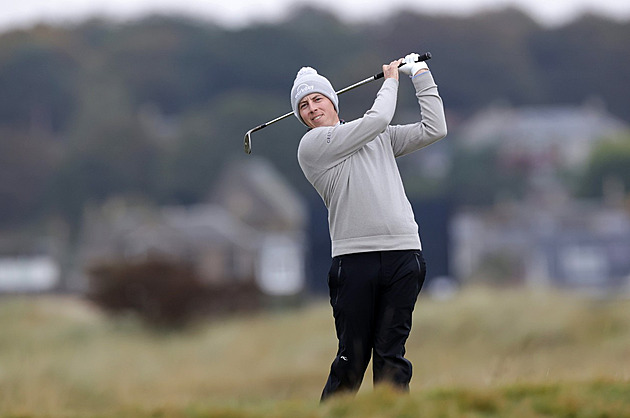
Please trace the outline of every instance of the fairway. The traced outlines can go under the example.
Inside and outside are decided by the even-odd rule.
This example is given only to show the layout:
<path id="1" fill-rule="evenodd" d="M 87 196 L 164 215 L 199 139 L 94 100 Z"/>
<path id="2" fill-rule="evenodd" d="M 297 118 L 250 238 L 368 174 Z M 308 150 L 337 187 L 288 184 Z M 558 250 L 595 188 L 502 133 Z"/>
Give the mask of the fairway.
<path id="1" fill-rule="evenodd" d="M 475 289 L 466 291 L 448 301 L 433 301 L 422 295 L 417 305 L 407 350 L 414 367 L 410 396 L 401 395 L 384 388 L 372 389 L 370 368 L 356 398 L 340 398 L 319 407 L 318 399 L 336 349 L 333 322 L 327 300 L 318 300 L 296 308 L 203 322 L 181 332 L 160 333 L 146 329 L 133 318 L 110 319 L 83 300 L 66 297 L 5 297 L 0 300 L 0 417 L 316 417 L 513 416 L 630 417 L 630 299 L 603 300 L 553 292 Z"/>

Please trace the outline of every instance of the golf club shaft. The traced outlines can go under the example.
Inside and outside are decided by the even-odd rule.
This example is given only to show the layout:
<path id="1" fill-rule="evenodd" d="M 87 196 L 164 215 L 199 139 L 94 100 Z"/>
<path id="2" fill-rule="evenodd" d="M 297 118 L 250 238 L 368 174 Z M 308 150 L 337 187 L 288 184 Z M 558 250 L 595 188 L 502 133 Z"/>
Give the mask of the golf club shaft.
<path id="1" fill-rule="evenodd" d="M 248 131 L 245 136 L 244 150 L 247 154 L 251 154 L 251 134 L 281 120 L 293 115 L 293 111 L 262 124 Z M 335 93 L 339 95 L 373 81 L 384 77 L 384 72 L 381 72 L 342 89 Z M 425 61 L 431 59 L 431 52 L 426 52 L 418 57 L 417 62 Z M 399 68 L 406 64 L 400 63 Z"/>
<path id="2" fill-rule="evenodd" d="M 373 81 L 384 77 L 384 71 L 374 75 L 336 92 L 337 95 L 342 94 L 353 89 Z M 421 55 L 420 55 L 416 62 L 426 61 L 431 59 L 431 52 L 427 52 Z M 406 64 L 402 63 L 399 66 L 399 68 Z"/>

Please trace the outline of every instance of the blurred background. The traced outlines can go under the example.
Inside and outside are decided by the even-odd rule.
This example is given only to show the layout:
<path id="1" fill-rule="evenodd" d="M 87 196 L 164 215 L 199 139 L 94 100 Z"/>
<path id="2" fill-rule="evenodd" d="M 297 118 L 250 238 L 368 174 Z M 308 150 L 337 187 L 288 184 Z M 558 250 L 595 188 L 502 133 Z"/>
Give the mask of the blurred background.
<path id="1" fill-rule="evenodd" d="M 444 0 L 440 2 L 321 0 L 315 8 L 294 0 L 151 1 L 24 0 L 3 3 L 0 18 L 0 416 L 131 416 L 363 416 L 628 416 L 630 397 L 630 298 L 630 3 L 626 1 Z M 412 52 L 432 52 L 429 64 L 445 104 L 450 134 L 443 140 L 398 161 L 419 226 L 429 270 L 407 347 L 415 371 L 411 397 L 399 401 L 386 394 L 348 408 L 315 408 L 337 343 L 325 285 L 331 255 L 326 208 L 297 165 L 296 150 L 305 128 L 292 117 L 253 134 L 253 155 L 243 154 L 244 132 L 289 111 L 289 92 L 299 67 L 314 66 L 339 89 L 381 71 L 381 65 Z M 340 96 L 341 118 L 359 118 L 371 105 L 381 82 L 375 82 Z M 394 124 L 418 120 L 412 84 L 402 79 Z"/>
<path id="2" fill-rule="evenodd" d="M 430 63 L 446 107 L 450 135 L 442 141 L 399 161 L 417 218 L 429 267 L 426 293 L 446 297 L 467 284 L 564 288 L 600 295 L 626 293 L 630 290 L 630 43 L 630 7 L 622 2 L 479 2 L 442 2 L 442 6 L 420 6 L 405 1 L 364 7 L 353 2 L 321 2 L 317 8 L 289 1 L 261 2 L 238 1 L 220 5 L 197 2 L 54 2 L 24 1 L 3 11 L 0 38 L 0 292 L 9 294 L 53 292 L 95 295 L 116 277 L 139 277 L 135 269 L 146 268 L 146 290 L 123 293 L 146 303 L 148 288 L 156 287 L 155 262 L 169 264 L 175 276 L 190 275 L 203 287 L 292 299 L 325 294 L 330 248 L 325 207 L 299 170 L 295 152 L 304 127 L 292 118 L 253 134 L 253 156 L 243 154 L 244 132 L 289 110 L 288 93 L 298 68 L 309 64 L 327 77 L 339 89 L 379 71 L 381 64 L 413 51 L 433 53 Z M 369 108 L 380 83 L 376 82 L 341 97 L 341 118 L 353 120 Z M 396 123 L 412 122 L 418 117 L 411 83 L 401 83 Z"/>

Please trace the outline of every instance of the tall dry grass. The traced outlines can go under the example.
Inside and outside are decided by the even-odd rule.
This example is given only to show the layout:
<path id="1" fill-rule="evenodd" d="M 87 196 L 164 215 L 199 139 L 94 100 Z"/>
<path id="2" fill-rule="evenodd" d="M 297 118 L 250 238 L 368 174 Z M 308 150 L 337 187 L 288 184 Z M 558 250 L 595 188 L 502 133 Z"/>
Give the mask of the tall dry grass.
<path id="1" fill-rule="evenodd" d="M 173 416 L 177 417 L 252 416 L 419 416 L 507 416 L 560 416 L 582 411 L 589 405 L 608 416 L 623 416 L 630 408 L 630 300 L 597 300 L 558 292 L 503 291 L 475 289 L 466 291 L 445 303 L 421 297 L 416 307 L 413 330 L 407 345 L 408 357 L 415 366 L 410 396 L 400 396 L 383 388 L 373 391 L 369 370 L 359 395 L 353 399 L 341 399 L 320 408 L 317 401 L 336 347 L 331 310 L 324 300 L 300 308 L 202 323 L 182 332 L 159 333 L 144 328 L 134 318 L 109 319 L 81 299 L 58 297 L 0 298 L 0 417 Z"/>

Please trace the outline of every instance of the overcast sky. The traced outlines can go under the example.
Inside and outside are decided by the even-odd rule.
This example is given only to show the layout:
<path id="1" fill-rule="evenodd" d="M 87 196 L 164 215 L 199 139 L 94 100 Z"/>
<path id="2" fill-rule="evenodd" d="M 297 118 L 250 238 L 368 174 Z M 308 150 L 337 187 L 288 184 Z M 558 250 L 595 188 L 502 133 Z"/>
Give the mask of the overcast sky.
<path id="1" fill-rule="evenodd" d="M 39 21 L 56 22 L 75 22 L 93 16 L 103 16 L 118 19 L 136 18 L 153 12 L 182 14 L 207 18 L 232 27 L 241 27 L 253 22 L 272 21 L 282 18 L 292 8 L 299 4 L 307 4 L 319 7 L 327 7 L 344 19 L 353 21 L 378 18 L 386 15 L 390 11 L 404 8 L 430 13 L 452 13 L 463 14 L 510 5 L 519 6 L 543 23 L 552 25 L 566 22 L 585 11 L 594 11 L 600 14 L 626 20 L 630 17 L 630 0 L 440 0 L 436 1 L 424 0 L 319 0 L 315 1 L 295 0 L 0 0 L 0 30 L 30 26 Z"/>

